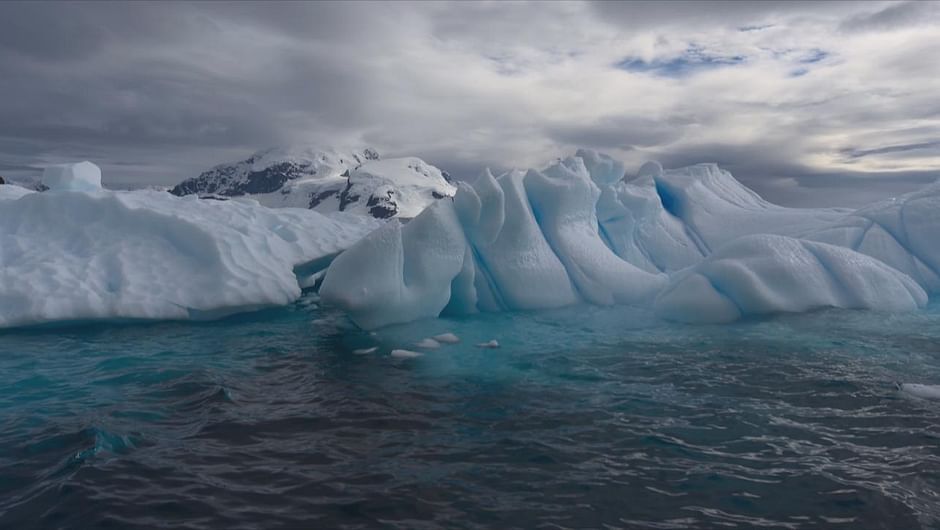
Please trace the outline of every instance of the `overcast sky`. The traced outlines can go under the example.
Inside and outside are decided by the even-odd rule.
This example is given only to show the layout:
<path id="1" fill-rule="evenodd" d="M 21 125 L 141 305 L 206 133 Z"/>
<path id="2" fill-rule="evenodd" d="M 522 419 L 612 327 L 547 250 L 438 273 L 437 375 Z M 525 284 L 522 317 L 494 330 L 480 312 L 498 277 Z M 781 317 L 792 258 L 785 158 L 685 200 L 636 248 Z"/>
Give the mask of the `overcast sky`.
<path id="1" fill-rule="evenodd" d="M 791 205 L 856 205 L 878 197 L 908 191 L 940 177 L 940 3 L 810 2 L 510 3 L 506 2 L 334 3 L 21 3 L 0 1 L 0 176 L 36 176 L 46 164 L 87 158 L 103 166 L 105 185 L 173 184 L 220 162 L 242 159 L 259 148 L 291 143 L 375 147 L 384 156 L 417 155 L 461 178 L 477 174 L 485 165 L 497 168 L 540 166 L 581 146 L 597 148 L 625 160 L 632 171 L 651 158 L 669 167 L 716 161 L 771 200 Z"/>

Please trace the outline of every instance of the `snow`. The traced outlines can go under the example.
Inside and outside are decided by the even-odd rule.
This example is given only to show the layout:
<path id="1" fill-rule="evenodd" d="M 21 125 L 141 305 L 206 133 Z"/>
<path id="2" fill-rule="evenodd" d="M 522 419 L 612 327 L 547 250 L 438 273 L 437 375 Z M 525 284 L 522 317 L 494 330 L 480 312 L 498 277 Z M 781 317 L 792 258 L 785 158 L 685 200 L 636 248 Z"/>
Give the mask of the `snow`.
<path id="1" fill-rule="evenodd" d="M 257 152 L 245 161 L 217 166 L 176 186 L 172 192 L 178 195 L 192 194 L 227 197 L 248 196 L 269 207 L 293 207 L 313 209 L 322 213 L 346 211 L 378 218 L 400 217 L 412 218 L 437 199 L 453 196 L 457 188 L 447 180 L 441 170 L 415 157 L 383 159 L 372 149 L 346 150 L 302 146 L 287 148 L 274 148 Z"/>
<path id="2" fill-rule="evenodd" d="M 152 191 L 117 192 L 104 190 L 84 193 L 69 191 L 85 185 L 96 172 L 83 165 L 53 171 L 56 176 L 50 190 L 42 193 L 23 192 L 12 186 L 0 186 L 0 312 L 0 327 L 71 321 L 107 319 L 207 319 L 242 311 L 294 302 L 301 294 L 294 267 L 325 266 L 329 259 L 379 224 L 376 220 L 343 214 L 328 217 L 308 210 L 291 209 L 271 210 L 251 201 L 215 201 L 176 197 L 167 193 Z"/>
<path id="3" fill-rule="evenodd" d="M 89 192 L 102 189 L 100 168 L 91 162 L 86 161 L 78 163 L 53 165 L 45 168 L 42 177 L 42 184 L 50 190 L 63 191 L 80 191 Z"/>
<path id="4" fill-rule="evenodd" d="M 669 286 L 660 294 L 655 303 L 655 311 L 662 317 L 676 321 L 717 323 L 733 321 L 745 316 L 785 312 L 801 312 L 823 307 L 896 311 L 910 311 L 927 305 L 927 294 L 910 277 L 874 259 L 846 248 L 774 235 L 752 235 L 739 238 L 724 246 L 697 265 L 674 276 Z"/>
<path id="5" fill-rule="evenodd" d="M 34 193 L 34 191 L 17 185 L 9 184 L 0 185 L 0 201 L 17 199 L 28 194 Z"/>

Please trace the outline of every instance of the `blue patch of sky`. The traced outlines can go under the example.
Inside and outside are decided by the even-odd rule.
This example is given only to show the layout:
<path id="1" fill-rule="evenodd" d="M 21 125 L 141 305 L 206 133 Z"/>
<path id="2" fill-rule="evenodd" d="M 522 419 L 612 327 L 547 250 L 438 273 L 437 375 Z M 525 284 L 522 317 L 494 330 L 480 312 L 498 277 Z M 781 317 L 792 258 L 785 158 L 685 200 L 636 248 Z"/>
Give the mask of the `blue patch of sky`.
<path id="1" fill-rule="evenodd" d="M 809 72 L 809 68 L 798 68 L 794 70 L 793 70 L 789 73 L 789 77 L 800 77 L 805 75 Z"/>
<path id="2" fill-rule="evenodd" d="M 810 50 L 804 55 L 798 59 L 798 62 L 805 64 L 810 64 L 819 62 L 825 59 L 829 56 L 829 52 L 816 48 L 811 50 Z"/>
<path id="3" fill-rule="evenodd" d="M 746 63 L 747 58 L 742 55 L 722 55 L 710 54 L 703 48 L 693 44 L 688 47 L 682 55 L 666 59 L 656 59 L 648 61 L 635 57 L 628 57 L 614 65 L 618 68 L 632 72 L 651 73 L 658 76 L 678 78 L 688 76 L 703 71 Z"/>

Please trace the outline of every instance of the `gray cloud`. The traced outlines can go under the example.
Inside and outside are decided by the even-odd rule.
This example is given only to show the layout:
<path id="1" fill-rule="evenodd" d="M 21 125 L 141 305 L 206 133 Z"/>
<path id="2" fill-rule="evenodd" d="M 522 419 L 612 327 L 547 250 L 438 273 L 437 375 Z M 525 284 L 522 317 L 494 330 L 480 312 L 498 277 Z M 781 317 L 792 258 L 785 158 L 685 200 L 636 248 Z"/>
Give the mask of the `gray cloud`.
<path id="1" fill-rule="evenodd" d="M 8 175 L 35 176 L 45 164 L 88 158 L 102 165 L 107 185 L 172 184 L 218 162 L 241 158 L 258 148 L 285 143 L 372 145 L 385 155 L 418 155 L 458 176 L 470 178 L 487 165 L 499 169 L 538 165 L 583 146 L 607 150 L 634 166 L 656 157 L 669 166 L 717 161 L 767 197 L 794 204 L 826 201 L 852 203 L 926 182 L 940 163 L 940 154 L 930 147 L 940 129 L 940 29 L 934 4 L 875 2 L 760 2 L 436 3 L 340 2 L 226 3 L 0 2 L 0 169 Z M 664 75 L 615 66 L 632 57 L 638 65 L 675 65 L 688 63 L 691 49 L 695 58 L 738 58 L 731 67 L 695 69 L 694 75 Z"/>
<path id="2" fill-rule="evenodd" d="M 895 3 L 876 11 L 854 15 L 841 23 L 839 28 L 849 31 L 866 31 L 889 30 L 925 24 L 936 23 L 940 13 L 940 7 L 935 1 L 912 1 Z"/>

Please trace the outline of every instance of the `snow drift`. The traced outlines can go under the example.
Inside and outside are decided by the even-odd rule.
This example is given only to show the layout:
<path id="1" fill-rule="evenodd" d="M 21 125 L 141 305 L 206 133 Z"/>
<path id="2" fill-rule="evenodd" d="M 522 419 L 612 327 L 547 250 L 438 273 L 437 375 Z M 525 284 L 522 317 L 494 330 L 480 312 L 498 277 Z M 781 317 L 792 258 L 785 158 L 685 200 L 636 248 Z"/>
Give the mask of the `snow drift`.
<path id="1" fill-rule="evenodd" d="M 294 267 L 324 262 L 378 225 L 377 220 L 342 214 L 329 217 L 305 209 L 267 209 L 252 201 L 210 201 L 178 197 L 158 191 L 113 192 L 104 190 L 77 192 L 68 190 L 90 190 L 88 175 L 101 175 L 93 164 L 85 163 L 57 169 L 49 191 L 36 193 L 13 186 L 0 186 L 0 327 L 63 321 L 99 319 L 191 319 L 212 318 L 239 311 L 289 303 L 301 295 Z"/>

